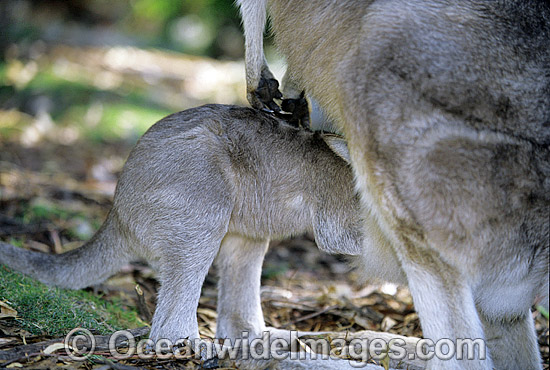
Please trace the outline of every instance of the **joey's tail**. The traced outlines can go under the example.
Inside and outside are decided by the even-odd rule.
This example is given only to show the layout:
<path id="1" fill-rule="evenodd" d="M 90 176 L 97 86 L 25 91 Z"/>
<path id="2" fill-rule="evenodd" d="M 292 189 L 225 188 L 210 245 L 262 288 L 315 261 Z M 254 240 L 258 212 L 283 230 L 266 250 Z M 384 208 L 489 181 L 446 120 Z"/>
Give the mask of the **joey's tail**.
<path id="1" fill-rule="evenodd" d="M 116 229 L 110 214 L 105 222 L 92 239 L 79 248 L 62 254 L 54 255 L 25 250 L 6 243 L 0 242 L 0 263 L 39 280 L 48 285 L 53 285 L 65 288 L 80 289 L 103 281 L 118 271 L 121 266 L 129 261 L 132 256 L 129 252 L 127 244 Z"/>

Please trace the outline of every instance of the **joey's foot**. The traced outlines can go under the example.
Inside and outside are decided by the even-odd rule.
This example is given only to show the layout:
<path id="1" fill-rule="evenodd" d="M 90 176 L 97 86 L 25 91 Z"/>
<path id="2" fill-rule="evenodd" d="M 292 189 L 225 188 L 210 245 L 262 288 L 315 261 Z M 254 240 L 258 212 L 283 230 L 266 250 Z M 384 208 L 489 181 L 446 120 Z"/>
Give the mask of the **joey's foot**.
<path id="1" fill-rule="evenodd" d="M 297 99 L 283 99 L 281 106 L 282 110 L 291 113 L 291 117 L 286 120 L 291 124 L 297 127 L 301 126 L 306 129 L 310 128 L 310 123 L 309 110 L 308 103 L 304 95 L 304 90 Z"/>
<path id="2" fill-rule="evenodd" d="M 192 335 L 180 336 L 173 331 L 159 330 L 154 332 L 144 344 L 142 348 L 144 354 L 154 354 L 168 358 L 188 358 L 193 357 L 198 360 L 212 364 L 217 357 L 217 352 L 220 345 L 214 341 L 206 339 L 201 339 L 198 332 Z"/>
<path id="3" fill-rule="evenodd" d="M 272 78 L 268 78 L 262 77 L 259 82 L 257 89 L 252 93 L 253 95 L 251 103 L 253 107 L 267 110 L 276 112 L 280 112 L 280 108 L 272 99 L 281 99 L 282 95 L 279 89 L 279 83 L 276 79 Z"/>
<path id="4" fill-rule="evenodd" d="M 265 343 L 273 343 L 276 339 L 281 345 L 285 344 L 281 349 L 289 349 L 293 343 L 292 342 L 297 340 L 300 336 L 305 335 L 309 336 L 322 334 L 325 332 L 308 332 L 285 329 L 281 329 L 272 327 L 265 327 L 259 331 L 252 331 L 247 329 L 237 328 L 228 331 L 231 335 L 226 335 L 223 340 L 225 344 L 229 344 L 230 346 L 236 343 L 242 343 L 242 341 L 247 341 L 249 342 L 261 340 Z M 295 346 L 298 343 L 294 343 Z"/>
<path id="5" fill-rule="evenodd" d="M 283 350 L 289 350 L 299 348 L 300 345 L 298 341 L 301 336 L 317 336 L 322 334 L 325 332 L 308 332 L 270 327 L 266 327 L 265 331 L 269 332 L 269 340 L 272 344 L 274 340 L 278 340 L 278 343 L 282 346 L 278 347 Z"/>

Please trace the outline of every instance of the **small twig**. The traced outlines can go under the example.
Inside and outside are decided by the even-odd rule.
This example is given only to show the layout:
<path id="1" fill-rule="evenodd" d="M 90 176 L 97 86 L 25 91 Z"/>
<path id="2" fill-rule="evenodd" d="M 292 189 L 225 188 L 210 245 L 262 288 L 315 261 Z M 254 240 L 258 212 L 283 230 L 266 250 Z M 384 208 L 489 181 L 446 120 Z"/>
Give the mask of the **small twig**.
<path id="1" fill-rule="evenodd" d="M 137 284 L 136 283 L 135 290 L 137 297 L 137 306 L 139 314 L 146 320 L 146 322 L 150 323 L 152 319 L 152 315 L 150 310 L 146 303 L 144 293 L 139 284 Z"/>
<path id="2" fill-rule="evenodd" d="M 137 367 L 129 365 L 125 365 L 117 363 L 116 363 L 105 358 L 98 358 L 93 360 L 95 361 L 94 362 L 101 364 L 107 365 L 109 369 L 110 368 L 116 370 L 130 370 L 145 369 L 142 367 Z"/>
<path id="3" fill-rule="evenodd" d="M 281 326 L 281 328 L 285 328 L 289 326 L 293 325 L 299 322 L 307 320 L 321 315 L 329 311 L 339 308 L 339 305 L 333 305 L 307 315 L 301 317 L 295 320 L 289 322 Z"/>
<path id="4" fill-rule="evenodd" d="M 26 357 L 30 353 L 37 353 L 42 354 L 44 349 L 55 343 L 63 343 L 65 338 L 58 338 L 50 340 L 26 345 L 18 346 L 12 349 L 0 351 L 0 361 L 4 360 L 11 362 L 15 359 L 20 359 Z M 95 346 L 95 351 L 109 350 L 110 335 L 96 335 L 94 337 L 96 345 Z M 128 330 L 133 337 L 140 337 L 145 335 L 151 330 L 147 327 Z M 120 336 L 115 343 L 115 346 L 119 346 L 125 342 L 125 336 Z M 5 367 L 6 363 L 2 363 L 0 366 Z"/>
<path id="5" fill-rule="evenodd" d="M 13 363 L 18 362 L 26 362 L 30 360 L 33 357 L 39 356 L 44 357 L 58 357 L 58 355 L 54 354 L 46 354 L 42 352 L 37 352 L 35 353 L 26 353 L 22 356 L 18 357 L 2 363 L 0 366 L 3 368 L 7 368 L 7 366 Z"/>
<path id="6" fill-rule="evenodd" d="M 57 254 L 61 254 L 63 251 L 63 246 L 61 242 L 61 237 L 60 239 L 59 233 L 55 228 L 51 228 L 49 231 L 51 239 L 52 239 L 54 252 Z"/>

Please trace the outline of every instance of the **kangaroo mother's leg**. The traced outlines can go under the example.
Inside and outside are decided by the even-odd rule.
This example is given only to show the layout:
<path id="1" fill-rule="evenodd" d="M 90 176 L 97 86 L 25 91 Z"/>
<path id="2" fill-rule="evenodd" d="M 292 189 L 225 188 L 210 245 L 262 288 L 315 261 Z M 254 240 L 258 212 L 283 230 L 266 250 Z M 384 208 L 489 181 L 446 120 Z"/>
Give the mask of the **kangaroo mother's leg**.
<path id="1" fill-rule="evenodd" d="M 534 324 L 530 309 L 538 294 L 548 289 L 545 284 L 548 280 L 548 209 L 543 202 L 533 204 L 537 204 L 530 213 L 530 217 L 523 217 L 519 223 L 516 217 L 520 213 L 512 209 L 508 217 L 502 216 L 499 225 L 492 225 L 490 232 L 497 233 L 504 238 L 496 243 L 509 257 L 496 259 L 494 254 L 489 255 L 484 266 L 486 271 L 496 270 L 497 273 L 486 274 L 476 290 L 476 305 L 483 324 L 489 353 L 496 369 L 542 369 L 542 364 Z M 515 178 L 525 181 L 530 176 L 521 174 Z M 521 150 L 514 150 L 516 156 L 521 156 Z M 521 244 L 529 246 L 522 248 L 513 248 Z M 514 155 L 509 155 L 508 160 L 513 159 Z M 498 168 L 500 173 L 506 170 Z"/>
<path id="2" fill-rule="evenodd" d="M 454 344 L 457 339 L 469 339 L 480 342 L 485 340 L 482 323 L 476 309 L 472 291 L 465 277 L 458 271 L 437 258 L 427 253 L 419 253 L 416 258 L 411 258 L 402 265 L 408 277 L 409 286 L 416 310 L 420 319 L 424 336 L 436 345 L 441 340 L 446 341 L 451 340 Z M 430 349 L 434 356 L 428 361 L 428 369 L 478 369 L 489 370 L 494 368 L 492 362 L 483 348 L 476 347 L 472 359 L 464 359 L 459 361 L 452 348 L 443 346 L 442 352 L 445 356 L 437 356 L 432 345 Z M 450 354 L 448 359 L 445 354 Z M 454 345 L 449 342 L 449 346 Z"/>
<path id="3" fill-rule="evenodd" d="M 280 99 L 282 95 L 279 90 L 279 84 L 269 69 L 266 62 L 263 50 L 263 32 L 266 24 L 267 6 L 267 0 L 259 0 L 251 1 L 237 0 L 242 17 L 243 25 L 245 33 L 245 58 L 247 90 L 247 99 L 253 108 L 260 109 L 266 109 L 275 111 L 279 111 L 280 109 L 273 99 Z"/>
<path id="4" fill-rule="evenodd" d="M 542 363 L 539 350 L 533 320 L 529 309 L 523 314 L 515 317 L 495 318 L 487 318 L 482 314 L 481 316 L 487 339 L 487 344 L 496 369 L 542 369 Z"/>
<path id="5" fill-rule="evenodd" d="M 263 260 L 268 248 L 269 240 L 264 239 L 256 240 L 233 234 L 228 234 L 224 238 L 218 255 L 215 262 L 219 270 L 218 303 L 218 317 L 216 334 L 217 338 L 241 338 L 244 331 L 248 332 L 250 339 L 262 336 L 262 332 L 266 330 L 261 306 L 260 291 L 261 273 Z"/>

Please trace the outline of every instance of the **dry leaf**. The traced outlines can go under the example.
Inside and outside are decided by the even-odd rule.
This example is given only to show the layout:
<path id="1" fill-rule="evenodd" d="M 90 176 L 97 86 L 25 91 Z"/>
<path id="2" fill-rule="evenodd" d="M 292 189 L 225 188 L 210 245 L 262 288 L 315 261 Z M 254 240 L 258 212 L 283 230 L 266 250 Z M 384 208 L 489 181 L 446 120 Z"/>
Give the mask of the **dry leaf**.
<path id="1" fill-rule="evenodd" d="M 17 311 L 4 302 L 2 301 L 0 301 L 0 318 L 15 318 L 17 315 Z"/>
<path id="2" fill-rule="evenodd" d="M 23 365 L 22 364 L 18 362 L 14 362 L 14 363 L 9 364 L 5 367 L 8 368 L 23 368 Z"/>
<path id="3" fill-rule="evenodd" d="M 390 317 L 389 316 L 385 316 L 380 326 L 382 331 L 388 331 L 396 325 L 397 325 L 398 322 Z"/>
<path id="4" fill-rule="evenodd" d="M 197 313 L 213 319 L 216 319 L 217 317 L 217 312 L 211 309 L 200 307 L 197 309 Z"/>
<path id="5" fill-rule="evenodd" d="M 64 343 L 55 343 L 45 348 L 43 352 L 46 354 L 51 354 L 57 351 L 58 350 L 66 348 Z"/>
<path id="6" fill-rule="evenodd" d="M 4 346 L 12 343 L 17 342 L 17 338 L 9 337 L 5 338 L 0 338 L 0 348 Z"/>

